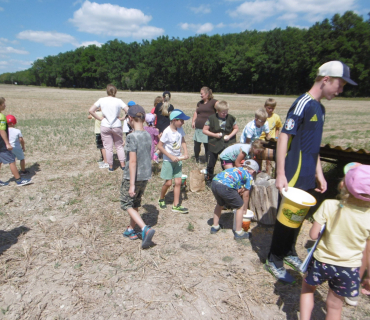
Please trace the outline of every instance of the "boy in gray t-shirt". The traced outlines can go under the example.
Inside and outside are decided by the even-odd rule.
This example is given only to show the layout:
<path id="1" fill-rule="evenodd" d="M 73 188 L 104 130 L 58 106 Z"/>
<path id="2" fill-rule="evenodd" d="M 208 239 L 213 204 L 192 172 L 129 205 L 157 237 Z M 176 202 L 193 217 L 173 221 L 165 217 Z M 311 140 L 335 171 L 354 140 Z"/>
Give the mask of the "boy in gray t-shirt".
<path id="1" fill-rule="evenodd" d="M 120 194 L 121 208 L 129 213 L 130 217 L 130 224 L 123 235 L 131 240 L 135 240 L 139 238 L 134 230 L 136 223 L 142 230 L 142 249 L 148 248 L 151 244 L 151 240 L 155 232 L 151 227 L 145 224 L 138 212 L 138 209 L 141 205 L 141 199 L 146 187 L 148 181 L 151 177 L 151 136 L 144 130 L 143 123 L 145 119 L 145 111 L 140 105 L 135 105 L 130 107 L 128 114 L 130 125 L 135 131 L 127 136 L 125 149 L 126 153 L 126 167 L 123 176 Z"/>

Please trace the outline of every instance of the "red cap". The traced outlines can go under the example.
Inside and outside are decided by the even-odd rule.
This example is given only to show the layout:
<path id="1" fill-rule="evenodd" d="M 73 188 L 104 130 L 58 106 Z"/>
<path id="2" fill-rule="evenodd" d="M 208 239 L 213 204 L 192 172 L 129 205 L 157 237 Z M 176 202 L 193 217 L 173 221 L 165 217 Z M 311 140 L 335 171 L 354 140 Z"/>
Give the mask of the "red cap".
<path id="1" fill-rule="evenodd" d="M 6 118 L 8 124 L 16 125 L 17 121 L 15 117 L 12 115 L 7 115 Z"/>

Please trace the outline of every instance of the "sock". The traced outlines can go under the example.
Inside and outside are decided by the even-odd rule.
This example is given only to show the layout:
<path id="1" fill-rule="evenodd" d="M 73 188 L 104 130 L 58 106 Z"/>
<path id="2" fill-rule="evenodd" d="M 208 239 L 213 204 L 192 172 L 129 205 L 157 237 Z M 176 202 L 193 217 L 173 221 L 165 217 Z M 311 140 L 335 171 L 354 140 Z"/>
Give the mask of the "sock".
<path id="1" fill-rule="evenodd" d="M 132 231 L 133 230 L 129 225 L 127 229 L 128 231 Z"/>
<path id="2" fill-rule="evenodd" d="M 146 226 L 146 224 L 142 229 L 143 232 L 144 230 Z"/>
<path id="3" fill-rule="evenodd" d="M 235 231 L 238 235 L 242 235 L 244 232 L 244 230 L 242 229 L 239 231 Z"/>
<path id="4" fill-rule="evenodd" d="M 220 225 L 216 226 L 212 225 L 212 226 L 214 229 L 219 230 L 220 229 Z"/>

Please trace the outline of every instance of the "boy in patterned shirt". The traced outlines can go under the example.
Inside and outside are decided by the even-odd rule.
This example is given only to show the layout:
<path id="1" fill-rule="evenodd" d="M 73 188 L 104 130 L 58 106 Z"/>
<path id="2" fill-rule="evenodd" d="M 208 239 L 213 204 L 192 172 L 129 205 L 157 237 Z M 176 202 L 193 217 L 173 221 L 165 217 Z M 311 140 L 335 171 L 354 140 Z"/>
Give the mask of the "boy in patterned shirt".
<path id="1" fill-rule="evenodd" d="M 236 220 L 234 238 L 235 240 L 246 239 L 250 239 L 250 233 L 246 232 L 242 229 L 243 214 L 245 214 L 248 208 L 249 196 L 249 192 L 254 173 L 258 172 L 259 167 L 256 161 L 252 160 L 246 160 L 244 163 L 244 167 L 236 167 L 227 169 L 216 175 L 213 179 L 211 188 L 217 202 L 216 206 L 214 210 L 213 224 L 210 231 L 211 235 L 216 233 L 222 228 L 219 224 L 222 208 L 225 206 L 237 209 L 235 218 Z"/>

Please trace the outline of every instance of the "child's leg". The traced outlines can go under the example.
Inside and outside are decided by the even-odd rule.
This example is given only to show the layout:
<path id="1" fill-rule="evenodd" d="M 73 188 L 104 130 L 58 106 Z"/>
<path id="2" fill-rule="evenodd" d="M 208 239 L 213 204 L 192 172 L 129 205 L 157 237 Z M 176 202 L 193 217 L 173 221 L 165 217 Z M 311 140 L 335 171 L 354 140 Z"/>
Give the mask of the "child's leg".
<path id="1" fill-rule="evenodd" d="M 21 171 L 25 171 L 26 170 L 25 165 L 25 159 L 21 160 L 20 159 L 20 163 Z"/>
<path id="2" fill-rule="evenodd" d="M 199 161 L 199 156 L 201 148 L 201 143 L 194 140 L 194 154 L 196 161 Z"/>
<path id="3" fill-rule="evenodd" d="M 138 208 L 128 208 L 127 211 L 129 213 L 130 217 L 130 223 L 129 227 L 133 230 L 136 225 L 136 224 L 142 229 L 144 228 L 145 224 L 140 215 L 138 212 Z"/>
<path id="4" fill-rule="evenodd" d="M 328 292 L 326 304 L 327 304 L 327 311 L 326 320 L 340 320 L 341 318 L 341 313 L 342 309 L 343 301 L 344 298 L 338 295 L 331 290 L 333 289 L 329 289 L 329 292 Z"/>
<path id="5" fill-rule="evenodd" d="M 218 153 L 214 153 L 210 151 L 209 150 L 207 157 L 207 171 L 208 179 L 206 180 L 212 180 L 214 175 L 214 168 L 218 157 Z"/>
<path id="6" fill-rule="evenodd" d="M 15 179 L 19 179 L 20 177 L 18 170 L 16 166 L 15 162 L 11 163 L 10 162 L 9 166 L 12 173 L 15 178 Z"/>
<path id="7" fill-rule="evenodd" d="M 172 184 L 172 179 L 170 180 L 166 180 L 163 185 L 161 191 L 160 199 L 164 199 L 166 194 L 168 190 Z"/>
<path id="8" fill-rule="evenodd" d="M 175 184 L 174 191 L 174 199 L 173 206 L 177 206 L 179 203 L 181 188 L 181 183 L 182 179 L 180 178 L 175 178 L 174 180 Z"/>
<path id="9" fill-rule="evenodd" d="M 222 207 L 220 205 L 216 204 L 214 211 L 213 220 L 213 226 L 217 226 L 216 227 L 219 225 L 220 215 L 221 217 Z"/>
<path id="10" fill-rule="evenodd" d="M 242 230 L 243 216 L 243 207 L 242 207 L 238 209 L 237 208 L 236 214 L 236 218 L 235 216 L 236 222 L 235 227 L 235 231 L 240 232 Z"/>
<path id="11" fill-rule="evenodd" d="M 309 320 L 311 319 L 311 315 L 314 305 L 314 293 L 316 289 L 316 286 L 312 286 L 306 283 L 304 279 L 302 281 L 302 286 L 300 300 L 300 320 Z"/>

